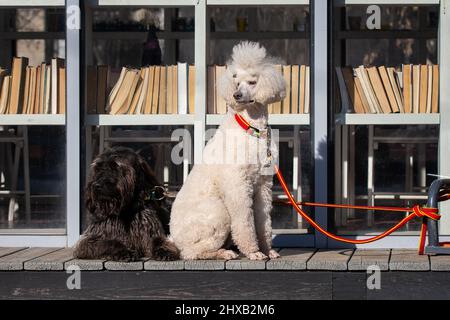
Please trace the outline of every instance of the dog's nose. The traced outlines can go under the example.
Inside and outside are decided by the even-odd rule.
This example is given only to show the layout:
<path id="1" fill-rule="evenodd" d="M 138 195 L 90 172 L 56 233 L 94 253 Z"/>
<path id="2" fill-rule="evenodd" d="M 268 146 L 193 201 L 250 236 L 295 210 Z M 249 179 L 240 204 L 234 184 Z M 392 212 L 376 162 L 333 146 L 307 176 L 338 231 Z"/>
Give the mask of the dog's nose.
<path id="1" fill-rule="evenodd" d="M 233 97 L 236 99 L 234 100 L 238 100 L 242 98 L 242 94 L 239 92 L 235 92 L 233 95 Z"/>

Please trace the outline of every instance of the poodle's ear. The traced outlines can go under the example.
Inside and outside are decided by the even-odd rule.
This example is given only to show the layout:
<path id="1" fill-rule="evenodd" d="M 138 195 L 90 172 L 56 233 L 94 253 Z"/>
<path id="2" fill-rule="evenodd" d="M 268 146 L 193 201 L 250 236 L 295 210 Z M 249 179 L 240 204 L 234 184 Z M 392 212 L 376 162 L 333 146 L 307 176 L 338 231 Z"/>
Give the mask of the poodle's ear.
<path id="1" fill-rule="evenodd" d="M 218 80 L 217 84 L 219 96 L 220 95 L 226 102 L 228 106 L 234 102 L 233 95 L 236 89 L 234 81 L 232 72 L 230 68 L 231 67 L 227 67 L 225 71 L 222 75 Z"/>
<path id="2" fill-rule="evenodd" d="M 286 95 L 286 82 L 281 72 L 272 64 L 269 64 L 262 68 L 258 81 L 256 91 L 257 93 L 255 97 L 256 101 L 261 103 L 265 105 L 283 100 Z"/>

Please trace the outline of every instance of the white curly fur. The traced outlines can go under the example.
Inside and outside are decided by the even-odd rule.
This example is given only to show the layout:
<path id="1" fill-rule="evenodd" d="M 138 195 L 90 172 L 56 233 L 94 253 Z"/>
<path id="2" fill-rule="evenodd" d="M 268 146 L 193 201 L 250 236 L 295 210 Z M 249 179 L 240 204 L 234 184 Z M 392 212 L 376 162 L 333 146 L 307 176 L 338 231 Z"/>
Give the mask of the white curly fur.
<path id="1" fill-rule="evenodd" d="M 176 245 L 180 250 L 183 259 L 233 259 L 238 257 L 237 253 L 228 249 L 232 239 L 242 254 L 253 260 L 279 257 L 278 253 L 272 249 L 272 234 L 270 213 L 272 209 L 272 186 L 273 174 L 265 174 L 264 166 L 267 162 L 267 142 L 265 138 L 257 138 L 245 132 L 235 121 L 234 114 L 239 113 L 256 128 L 266 128 L 268 116 L 267 104 L 284 99 L 286 84 L 281 74 L 274 66 L 274 60 L 266 55 L 266 50 L 257 43 L 251 42 L 242 42 L 233 48 L 232 59 L 228 62 L 226 72 L 219 82 L 219 92 L 228 104 L 228 113 L 226 119 L 204 149 L 203 163 L 195 165 L 173 203 L 170 226 L 171 236 Z M 275 162 L 279 152 L 273 140 L 270 148 Z"/>

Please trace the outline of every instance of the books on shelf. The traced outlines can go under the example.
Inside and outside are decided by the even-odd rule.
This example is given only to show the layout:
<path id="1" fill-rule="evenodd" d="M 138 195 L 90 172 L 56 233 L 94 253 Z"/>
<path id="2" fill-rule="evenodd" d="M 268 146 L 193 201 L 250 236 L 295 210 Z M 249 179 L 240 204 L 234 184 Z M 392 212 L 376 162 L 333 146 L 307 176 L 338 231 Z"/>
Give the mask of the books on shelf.
<path id="1" fill-rule="evenodd" d="M 143 67 L 139 69 L 123 67 L 119 77 L 106 99 L 106 105 L 103 112 L 97 105 L 96 113 L 125 114 L 190 114 L 195 112 L 195 66 L 184 63 L 179 63 L 176 65 L 160 65 Z M 106 86 L 108 75 L 107 67 L 104 69 L 105 74 L 101 79 L 97 76 L 97 90 L 102 87 L 102 96 Z M 96 99 L 101 103 L 103 99 Z"/>
<path id="2" fill-rule="evenodd" d="M 65 113 L 65 109 L 66 103 L 65 99 L 66 95 L 66 87 L 65 83 L 66 79 L 64 60 L 59 58 L 53 58 L 50 64 L 43 63 L 38 66 L 28 66 L 28 58 L 24 57 L 14 57 L 12 63 L 12 68 L 10 76 L 4 69 L 0 68 L 0 114 L 58 114 Z"/>
<path id="3" fill-rule="evenodd" d="M 435 113 L 439 112 L 438 108 L 439 82 L 439 69 L 438 65 L 414 65 L 404 64 L 400 70 L 390 67 L 381 66 L 377 67 L 374 66 L 370 67 L 359 66 L 355 68 L 347 67 L 336 67 L 336 73 L 342 106 L 342 112 L 349 113 Z"/>
<path id="4" fill-rule="evenodd" d="M 103 68 L 104 75 L 100 77 L 99 66 L 88 68 L 88 84 L 87 105 L 89 113 L 132 114 L 191 114 L 195 113 L 196 70 L 194 65 L 186 63 L 179 63 L 175 65 L 142 67 L 140 70 L 131 68 L 123 67 L 116 82 L 105 99 L 103 99 L 109 76 L 107 67 Z M 269 113 L 309 113 L 310 107 L 310 71 L 309 66 L 291 65 L 277 66 L 287 83 L 287 93 L 284 100 L 269 105 Z M 207 67 L 207 114 L 225 114 L 227 110 L 226 101 L 219 95 L 217 83 L 226 70 L 226 66 L 217 65 Z M 103 101 L 107 101 L 103 110 Z M 88 101 L 97 101 L 92 104 Z"/>
<path id="5" fill-rule="evenodd" d="M 286 82 L 286 95 L 284 99 L 268 105 L 268 112 L 272 114 L 309 113 L 310 109 L 310 70 L 309 66 L 303 65 L 278 65 L 276 66 Z M 225 114 L 227 110 L 226 102 L 220 95 L 218 91 L 218 82 L 226 70 L 226 66 L 218 65 L 208 66 L 207 73 L 207 114 Z"/>

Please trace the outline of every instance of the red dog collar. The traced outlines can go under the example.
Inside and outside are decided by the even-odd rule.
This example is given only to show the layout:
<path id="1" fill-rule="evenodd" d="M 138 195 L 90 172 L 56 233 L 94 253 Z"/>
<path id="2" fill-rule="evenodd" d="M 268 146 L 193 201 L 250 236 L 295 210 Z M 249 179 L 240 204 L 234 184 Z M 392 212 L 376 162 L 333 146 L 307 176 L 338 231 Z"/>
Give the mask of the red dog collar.
<path id="1" fill-rule="evenodd" d="M 247 122 L 242 116 L 236 113 L 234 116 L 237 123 L 249 134 L 259 138 L 261 137 L 261 132 L 258 128 L 254 127 Z"/>

